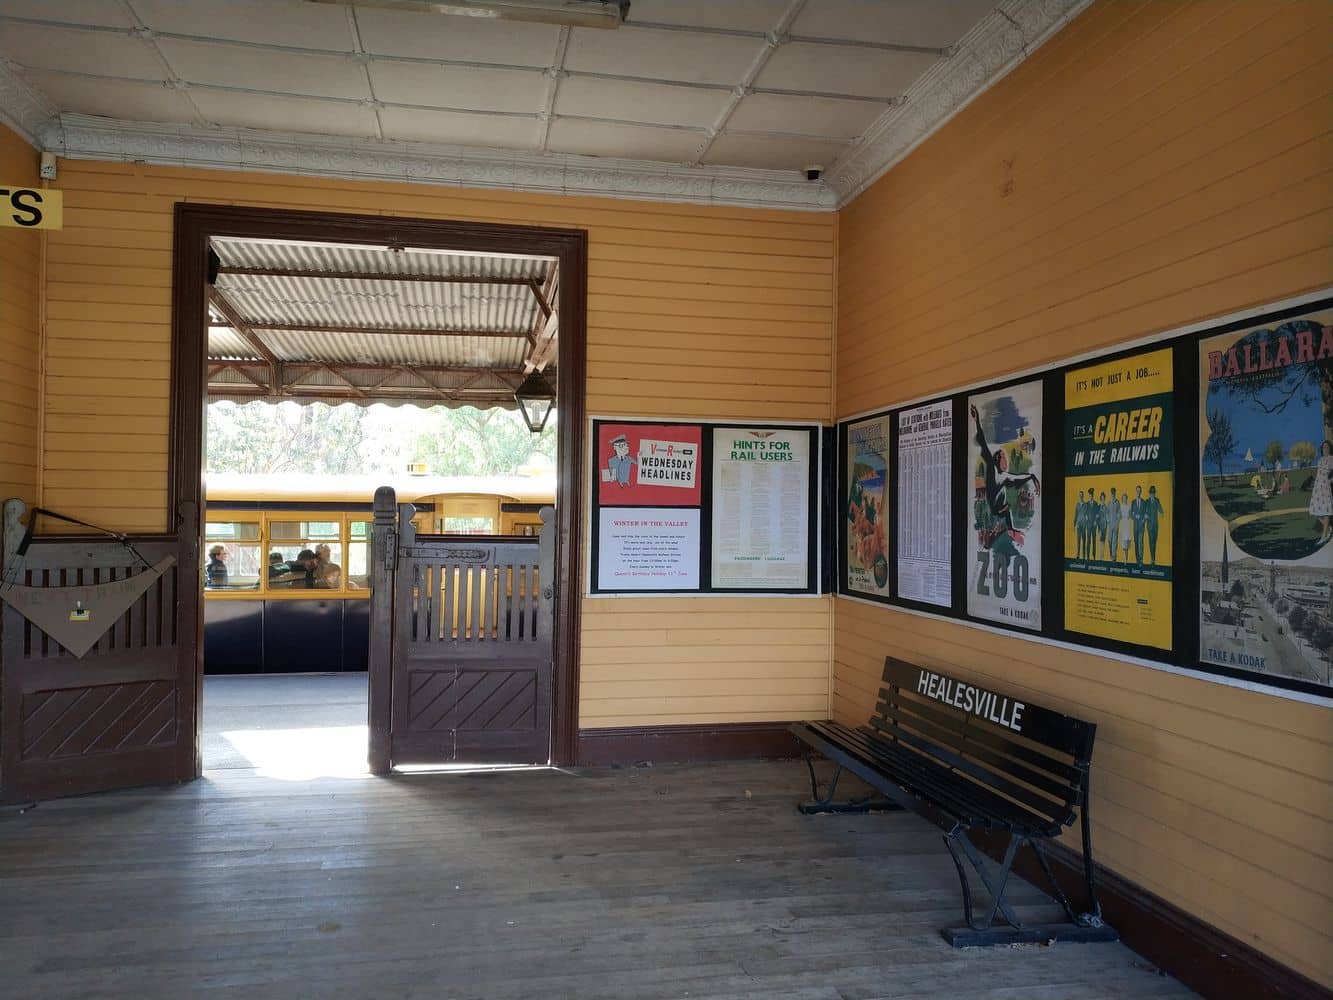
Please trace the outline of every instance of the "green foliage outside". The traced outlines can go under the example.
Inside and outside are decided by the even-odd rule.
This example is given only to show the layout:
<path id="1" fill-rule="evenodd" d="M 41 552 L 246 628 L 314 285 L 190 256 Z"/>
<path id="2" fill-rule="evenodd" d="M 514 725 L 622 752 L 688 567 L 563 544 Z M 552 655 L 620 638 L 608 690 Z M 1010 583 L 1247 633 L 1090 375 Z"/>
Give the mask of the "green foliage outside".
<path id="1" fill-rule="evenodd" d="M 556 453 L 556 421 L 552 418 L 541 435 L 532 435 L 516 410 L 373 405 L 369 406 L 254 402 L 244 404 L 217 402 L 207 406 L 207 467 L 208 472 L 250 474 L 404 475 L 410 462 L 423 462 L 432 475 L 510 475 L 541 455 L 553 465 Z"/>

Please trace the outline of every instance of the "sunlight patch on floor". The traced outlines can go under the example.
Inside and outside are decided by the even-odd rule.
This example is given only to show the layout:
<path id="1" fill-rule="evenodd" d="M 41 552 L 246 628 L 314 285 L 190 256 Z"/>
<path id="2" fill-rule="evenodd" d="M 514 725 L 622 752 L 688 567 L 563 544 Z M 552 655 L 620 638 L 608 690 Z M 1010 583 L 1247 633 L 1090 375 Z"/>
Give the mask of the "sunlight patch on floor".
<path id="1" fill-rule="evenodd" d="M 359 777 L 369 774 L 367 759 L 368 727 L 364 725 L 307 728 L 223 731 L 219 735 L 259 776 L 285 780 L 308 780 L 324 777 Z"/>

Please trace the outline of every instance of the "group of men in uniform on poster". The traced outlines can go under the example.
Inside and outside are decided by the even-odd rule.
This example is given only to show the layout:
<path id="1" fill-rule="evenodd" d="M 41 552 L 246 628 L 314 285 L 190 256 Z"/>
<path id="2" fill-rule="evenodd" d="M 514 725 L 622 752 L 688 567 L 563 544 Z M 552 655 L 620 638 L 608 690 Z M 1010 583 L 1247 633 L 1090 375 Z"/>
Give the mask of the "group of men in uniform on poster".
<path id="1" fill-rule="evenodd" d="M 1077 559 L 1129 564 L 1131 543 L 1133 550 L 1133 563 L 1142 566 L 1146 555 L 1149 565 L 1156 565 L 1158 536 L 1166 513 L 1154 485 L 1149 487 L 1148 495 L 1144 497 L 1142 485 L 1136 485 L 1134 498 L 1130 500 L 1124 487 L 1118 496 L 1116 486 L 1111 486 L 1109 501 L 1104 490 L 1099 495 L 1095 489 L 1080 490 L 1075 507 L 1074 522 L 1077 539 Z"/>
<path id="2" fill-rule="evenodd" d="M 1333 312 L 1326 303 L 1299 314 L 1199 340 L 1199 524 L 1200 560 L 1199 659 L 1202 663 L 1333 687 Z M 1173 522 L 1190 516 L 1175 509 L 1174 348 L 1167 346 L 1065 372 L 1063 540 L 1064 630 L 1131 644 L 1173 651 Z M 969 617 L 1040 631 L 1041 592 L 1042 383 L 1039 379 L 967 396 L 968 508 L 966 610 Z M 887 509 L 888 414 L 849 425 L 846 590 L 884 599 L 905 596 L 886 578 L 882 538 Z M 914 530 L 895 512 L 899 533 Z"/>

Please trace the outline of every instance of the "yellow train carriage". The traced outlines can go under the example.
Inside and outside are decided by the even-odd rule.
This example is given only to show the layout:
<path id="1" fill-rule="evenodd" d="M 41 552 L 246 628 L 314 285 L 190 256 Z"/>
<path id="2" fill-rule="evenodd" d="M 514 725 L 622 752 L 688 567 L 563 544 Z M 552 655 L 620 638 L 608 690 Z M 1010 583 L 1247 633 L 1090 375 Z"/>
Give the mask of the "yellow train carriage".
<path id="1" fill-rule="evenodd" d="M 549 473 L 527 476 L 491 477 L 406 476 L 386 483 L 384 477 L 208 475 L 204 565 L 201 583 L 205 600 L 205 670 L 209 673 L 343 672 L 365 670 L 369 620 L 368 581 L 373 494 L 379 486 L 393 485 L 400 501 L 417 507 L 414 522 L 421 533 L 448 535 L 535 535 L 540 528 L 539 508 L 554 504 L 555 478 Z"/>

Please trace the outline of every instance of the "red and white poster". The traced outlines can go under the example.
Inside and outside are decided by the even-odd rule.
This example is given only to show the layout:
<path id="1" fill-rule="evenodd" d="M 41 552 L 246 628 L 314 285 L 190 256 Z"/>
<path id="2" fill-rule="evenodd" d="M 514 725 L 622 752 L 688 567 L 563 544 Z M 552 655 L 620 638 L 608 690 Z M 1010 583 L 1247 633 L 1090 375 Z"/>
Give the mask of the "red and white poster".
<path id="1" fill-rule="evenodd" d="M 598 425 L 596 460 L 599 506 L 699 506 L 701 501 L 700 459 L 702 430 L 699 425 L 608 424 Z"/>

